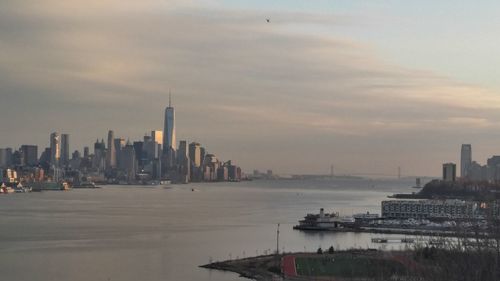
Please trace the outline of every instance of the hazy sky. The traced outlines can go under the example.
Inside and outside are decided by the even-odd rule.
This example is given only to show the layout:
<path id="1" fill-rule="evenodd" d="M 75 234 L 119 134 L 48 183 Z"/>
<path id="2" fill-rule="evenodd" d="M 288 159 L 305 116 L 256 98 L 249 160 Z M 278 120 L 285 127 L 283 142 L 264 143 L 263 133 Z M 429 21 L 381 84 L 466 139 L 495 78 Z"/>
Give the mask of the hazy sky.
<path id="1" fill-rule="evenodd" d="M 136 140 L 151 130 L 163 128 L 163 111 L 171 88 L 176 111 L 178 139 L 197 141 L 224 160 L 232 159 L 246 170 L 270 168 L 280 173 L 328 173 L 332 163 L 339 173 L 368 172 L 395 174 L 399 165 L 409 175 L 440 175 L 442 162 L 459 162 L 460 143 L 473 143 L 473 160 L 484 163 L 489 155 L 500 154 L 500 61 L 499 51 L 500 5 L 497 1 L 353 1 L 291 1 L 253 1 L 60 0 L 2 0 L 0 7 L 0 147 L 17 147 L 22 144 L 38 144 L 42 150 L 47 145 L 51 131 L 71 134 L 71 150 L 91 146 L 96 138 L 105 138 L 108 129 L 114 129 L 115 135 Z"/>

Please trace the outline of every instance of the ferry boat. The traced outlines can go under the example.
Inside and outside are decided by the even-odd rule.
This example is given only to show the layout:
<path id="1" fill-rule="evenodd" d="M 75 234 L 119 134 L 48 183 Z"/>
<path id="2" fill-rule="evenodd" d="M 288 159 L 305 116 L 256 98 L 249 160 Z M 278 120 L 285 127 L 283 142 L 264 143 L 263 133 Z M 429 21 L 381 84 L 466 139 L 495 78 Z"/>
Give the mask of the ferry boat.
<path id="1" fill-rule="evenodd" d="M 299 225 L 294 226 L 293 229 L 302 230 L 315 230 L 319 231 L 324 230 L 335 230 L 347 225 L 352 225 L 355 221 L 353 217 L 342 217 L 337 213 L 325 213 L 322 207 L 319 214 L 307 214 L 303 219 L 299 221 Z"/>

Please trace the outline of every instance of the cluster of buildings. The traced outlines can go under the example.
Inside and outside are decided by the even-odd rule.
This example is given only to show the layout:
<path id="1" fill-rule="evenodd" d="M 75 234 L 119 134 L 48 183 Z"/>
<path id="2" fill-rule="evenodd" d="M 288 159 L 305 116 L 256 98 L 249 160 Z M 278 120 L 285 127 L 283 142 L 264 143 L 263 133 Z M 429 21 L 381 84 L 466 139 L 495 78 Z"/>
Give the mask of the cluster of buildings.
<path id="1" fill-rule="evenodd" d="M 478 204 L 472 201 L 466 201 L 454 199 L 450 199 L 448 200 L 392 200 L 382 201 L 381 207 L 382 211 L 382 217 L 387 218 L 406 219 L 410 218 L 419 219 L 442 218 L 446 218 L 463 219 L 474 218 L 477 216 Z"/>
<path id="2" fill-rule="evenodd" d="M 213 154 L 208 153 L 200 143 L 181 140 L 177 143 L 175 121 L 175 112 L 169 97 L 169 104 L 165 111 L 164 130 L 153 130 L 141 140 L 131 142 L 120 137 L 116 137 L 112 130 L 108 131 L 107 140 L 97 139 L 93 146 L 93 152 L 88 146 L 83 148 L 83 154 L 77 150 L 70 154 L 70 134 L 50 133 L 49 146 L 40 152 L 37 145 L 22 145 L 17 151 L 10 148 L 0 148 L 0 182 L 9 183 L 57 182 L 62 180 L 71 182 L 76 185 L 87 182 L 97 182 L 135 184 L 152 184 L 168 181 L 175 183 L 182 183 L 208 181 L 239 181 L 243 178 L 241 168 L 235 165 L 230 161 L 222 161 Z"/>
<path id="3" fill-rule="evenodd" d="M 462 144 L 461 148 L 460 167 L 459 166 L 460 177 L 457 176 L 457 165 L 454 163 L 447 163 L 443 164 L 443 181 L 454 182 L 458 180 L 458 179 L 463 182 L 486 182 L 495 183 L 500 182 L 500 155 L 495 155 L 488 158 L 485 165 L 482 165 L 477 162 L 472 160 L 472 149 L 471 144 Z"/>

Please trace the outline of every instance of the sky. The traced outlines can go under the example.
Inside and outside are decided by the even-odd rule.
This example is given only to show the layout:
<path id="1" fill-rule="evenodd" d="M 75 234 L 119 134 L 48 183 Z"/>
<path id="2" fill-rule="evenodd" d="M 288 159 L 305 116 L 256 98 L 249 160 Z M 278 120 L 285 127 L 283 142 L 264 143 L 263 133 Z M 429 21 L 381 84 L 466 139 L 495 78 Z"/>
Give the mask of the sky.
<path id="1" fill-rule="evenodd" d="M 332 163 L 337 173 L 375 173 L 395 175 L 400 165 L 403 175 L 440 176 L 442 162 L 459 162 L 461 143 L 472 143 L 473 159 L 483 164 L 490 155 L 500 154 L 500 55 L 500 37 L 496 34 L 500 26 L 500 4 L 495 1 L 428 1 L 282 0 L 278 1 L 156 0 L 133 1 L 125 0 L 48 0 L 0 1 L 0 146 L 17 148 L 22 144 L 37 144 L 40 151 L 48 145 L 50 132 L 70 133 L 70 150 L 80 150 L 105 136 L 110 128 L 116 135 L 138 141 L 148 131 L 162 129 L 164 110 L 171 90 L 176 111 L 177 139 L 199 142 L 222 160 L 232 160 L 246 171 L 271 169 L 280 174 L 309 173 L 329 173 Z"/>

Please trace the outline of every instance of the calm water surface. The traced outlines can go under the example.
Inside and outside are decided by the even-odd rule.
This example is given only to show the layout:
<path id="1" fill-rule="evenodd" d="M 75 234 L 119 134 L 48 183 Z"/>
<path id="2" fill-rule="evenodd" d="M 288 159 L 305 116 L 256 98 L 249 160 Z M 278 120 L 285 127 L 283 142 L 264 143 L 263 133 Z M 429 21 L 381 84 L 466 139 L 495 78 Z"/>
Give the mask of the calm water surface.
<path id="1" fill-rule="evenodd" d="M 95 190 L 74 190 L 66 192 L 48 192 L 0 196 L 0 280 L 39 280 L 43 281 L 66 280 L 84 281 L 93 280 L 151 281 L 155 280 L 245 280 L 232 273 L 226 273 L 197 268 L 202 264 L 217 260 L 256 255 L 276 248 L 276 224 L 281 223 L 280 250 L 291 251 L 313 251 L 320 247 L 326 248 L 332 245 L 337 248 L 362 247 L 379 247 L 371 243 L 372 234 L 334 233 L 311 234 L 293 230 L 292 226 L 307 213 L 317 213 L 322 206 L 327 211 L 337 211 L 345 215 L 367 211 L 380 213 L 380 201 L 395 192 L 411 192 L 412 180 L 337 180 L 318 181 L 256 181 L 252 182 L 178 185 L 166 187 L 110 186 Z"/>

